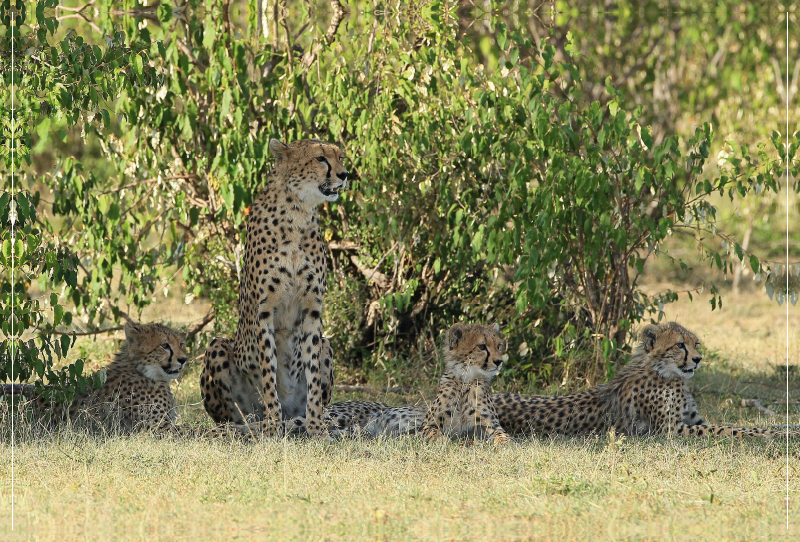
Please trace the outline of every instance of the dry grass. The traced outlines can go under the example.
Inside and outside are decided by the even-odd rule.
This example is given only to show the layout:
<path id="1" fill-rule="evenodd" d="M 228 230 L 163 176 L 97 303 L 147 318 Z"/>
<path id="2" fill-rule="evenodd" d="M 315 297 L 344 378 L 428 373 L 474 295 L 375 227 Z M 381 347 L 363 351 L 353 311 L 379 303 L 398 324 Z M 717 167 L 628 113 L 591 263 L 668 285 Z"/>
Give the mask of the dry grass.
<path id="1" fill-rule="evenodd" d="M 0 531 L 7 540 L 65 539 L 194 540 L 243 539 L 384 540 L 582 540 L 772 540 L 797 538 L 800 519 L 796 470 L 800 444 L 790 443 L 790 529 L 786 531 L 786 442 L 644 438 L 617 439 L 612 437 L 535 439 L 504 447 L 427 444 L 413 437 L 396 440 L 319 442 L 299 439 L 263 442 L 256 445 L 133 436 L 102 436 L 64 430 L 53 433 L 26 427 L 17 433 L 15 457 L 15 531 L 5 522 Z M 704 300 L 667 306 L 667 316 L 697 331 L 704 342 L 708 362 L 693 382 L 701 411 L 711 422 L 767 425 L 776 422 L 738 404 L 741 397 L 758 398 L 773 409 L 785 410 L 785 373 L 774 368 L 786 360 L 785 309 L 753 293 L 737 302 L 729 295 L 722 310 L 712 312 Z M 193 367 L 176 388 L 182 424 L 210 424 L 199 403 L 198 367 Z M 2 480 L 11 480 L 8 418 L 0 451 Z M 160 316 L 174 324 L 187 323 L 197 315 L 177 308 Z M 792 307 L 790 357 L 797 360 L 798 312 Z M 7 482 L 0 497 L 0 515 L 10 517 L 10 494 Z M 106 357 L 110 344 L 85 342 L 86 352 Z M 380 396 L 381 401 L 400 402 L 405 398 Z M 796 405 L 792 404 L 792 423 L 798 423 Z"/>
<path id="2" fill-rule="evenodd" d="M 586 539 L 594 534 L 606 539 L 684 540 L 693 536 L 707 540 L 777 538 L 784 533 L 784 465 L 782 443 L 645 439 L 616 440 L 607 438 L 536 440 L 496 450 L 488 446 L 430 445 L 413 438 L 374 442 L 347 441 L 330 443 L 299 440 L 244 445 L 235 443 L 157 439 L 148 436 L 100 438 L 69 433 L 20 441 L 16 457 L 16 528 L 13 539 L 89 538 L 94 539 L 223 539 L 242 538 L 350 540 L 383 538 L 390 539 Z M 8 447 L 3 448 L 3 479 L 8 479 Z M 9 510 L 9 495 L 4 491 L 0 506 L 5 513 Z M 790 518 L 794 526 L 799 518 L 795 509 Z M 4 539 L 12 535 L 5 526 Z"/>

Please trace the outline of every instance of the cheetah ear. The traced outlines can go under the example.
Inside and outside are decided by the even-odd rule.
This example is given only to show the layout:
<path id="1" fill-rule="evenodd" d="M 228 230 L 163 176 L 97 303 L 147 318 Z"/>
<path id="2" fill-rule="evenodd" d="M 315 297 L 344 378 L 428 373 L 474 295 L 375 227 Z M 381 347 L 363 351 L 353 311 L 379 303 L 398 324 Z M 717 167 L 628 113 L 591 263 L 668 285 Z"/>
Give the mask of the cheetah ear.
<path id="1" fill-rule="evenodd" d="M 456 347 L 463 337 L 463 324 L 455 324 L 450 328 L 449 335 L 449 345 L 451 349 Z"/>
<path id="2" fill-rule="evenodd" d="M 131 340 L 135 337 L 142 332 L 141 325 L 134 321 L 124 312 L 120 312 L 120 314 L 126 321 L 123 327 L 126 336 L 126 340 Z"/>
<path id="3" fill-rule="evenodd" d="M 286 158 L 289 148 L 289 147 L 277 139 L 272 138 L 270 141 L 269 146 L 270 150 L 277 160 L 280 160 Z"/>
<path id="4" fill-rule="evenodd" d="M 122 317 L 129 323 L 134 325 L 137 323 L 130 318 L 128 314 L 122 311 L 119 312 L 119 313 L 121 317 Z"/>
<path id="5" fill-rule="evenodd" d="M 492 328 L 494 332 L 499 334 L 500 332 L 500 328 L 498 323 L 496 322 L 495 322 L 492 327 Z"/>
<path id="6" fill-rule="evenodd" d="M 646 325 L 642 330 L 640 334 L 642 343 L 644 347 L 645 352 L 649 352 L 654 348 L 656 340 L 658 333 L 658 327 L 654 325 Z"/>

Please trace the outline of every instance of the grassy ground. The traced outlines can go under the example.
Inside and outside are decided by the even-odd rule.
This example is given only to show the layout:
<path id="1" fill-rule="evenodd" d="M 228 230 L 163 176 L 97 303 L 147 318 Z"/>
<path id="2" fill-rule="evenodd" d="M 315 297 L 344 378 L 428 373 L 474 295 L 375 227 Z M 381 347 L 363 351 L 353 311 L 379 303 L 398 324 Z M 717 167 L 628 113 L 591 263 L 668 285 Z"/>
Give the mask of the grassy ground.
<path id="1" fill-rule="evenodd" d="M 0 496 L 1 536 L 8 540 L 90 539 L 173 540 L 265 539 L 357 540 L 584 540 L 767 540 L 796 539 L 799 529 L 797 468 L 800 444 L 790 443 L 790 529 L 786 529 L 786 453 L 784 440 L 752 441 L 599 437 L 525 440 L 499 449 L 484 445 L 428 444 L 411 437 L 397 440 L 320 442 L 297 439 L 252 444 L 95 435 L 65 431 L 49 433 L 26 427 L 17 432 L 15 453 L 15 529 L 10 531 L 10 449 L 7 417 L 0 452 L 0 474 L 5 482 Z M 786 311 L 759 294 L 749 293 L 738 299 L 728 296 L 722 310 L 712 312 L 704 299 L 667 306 L 667 316 L 698 332 L 704 344 L 707 363 L 693 381 L 701 411 L 710 422 L 767 425 L 778 422 L 740 404 L 741 398 L 757 398 L 774 410 L 785 412 L 786 372 L 778 368 L 786 359 Z M 176 388 L 181 424 L 210 424 L 199 403 L 198 366 L 191 367 Z M 188 325 L 206 313 L 201 305 L 144 313 L 143 321 L 157 319 Z M 114 340 L 86 340 L 81 345 L 85 353 L 104 363 L 110 359 Z M 799 312 L 792 306 L 790 317 L 790 358 L 797 362 Z M 420 394 L 359 396 L 395 403 L 419 400 Z M 791 397 L 798 397 L 800 383 L 791 372 Z M 798 407 L 791 403 L 791 421 L 798 424 Z M 336 393 L 334 401 L 357 397 Z M 425 395 L 435 382 L 422 385 Z"/>

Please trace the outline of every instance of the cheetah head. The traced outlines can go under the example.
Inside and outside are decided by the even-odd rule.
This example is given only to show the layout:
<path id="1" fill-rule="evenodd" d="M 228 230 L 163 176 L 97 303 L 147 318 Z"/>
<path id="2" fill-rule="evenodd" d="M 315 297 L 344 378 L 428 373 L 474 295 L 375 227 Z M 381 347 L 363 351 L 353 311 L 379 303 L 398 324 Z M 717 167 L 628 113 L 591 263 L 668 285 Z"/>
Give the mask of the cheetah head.
<path id="1" fill-rule="evenodd" d="M 498 325 L 491 326 L 456 324 L 450 328 L 444 351 L 447 372 L 454 374 L 458 378 L 466 382 L 478 380 L 491 380 L 499 371 L 502 365 L 505 348 L 505 342 L 500 334 Z"/>
<path id="2" fill-rule="evenodd" d="M 648 325 L 641 332 L 641 343 L 638 347 L 645 352 L 653 369 L 663 377 L 668 378 L 691 378 L 699 367 L 702 357 L 698 351 L 700 343 L 696 335 L 675 322 L 671 322 L 658 325 Z"/>
<path id="3" fill-rule="evenodd" d="M 129 319 L 124 327 L 126 338 L 119 355 L 134 361 L 139 372 L 148 378 L 157 381 L 167 381 L 178 378 L 188 359 L 184 334 L 160 324 L 140 324 Z"/>
<path id="4" fill-rule="evenodd" d="M 271 139 L 269 147 L 276 159 L 275 172 L 279 178 L 286 179 L 287 187 L 294 192 L 300 200 L 311 205 L 317 205 L 327 201 L 337 201 L 340 190 L 346 189 L 348 174 L 344 167 L 342 151 L 336 146 L 316 140 L 300 140 L 287 145 L 275 139 Z"/>

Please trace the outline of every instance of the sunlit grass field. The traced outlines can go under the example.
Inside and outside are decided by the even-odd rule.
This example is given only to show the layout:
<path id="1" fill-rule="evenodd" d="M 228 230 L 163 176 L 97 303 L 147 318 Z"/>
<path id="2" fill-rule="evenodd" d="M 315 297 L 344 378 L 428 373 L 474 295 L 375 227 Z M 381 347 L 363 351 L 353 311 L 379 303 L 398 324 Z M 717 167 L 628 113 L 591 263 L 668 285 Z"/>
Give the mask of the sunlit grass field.
<path id="1" fill-rule="evenodd" d="M 67 430 L 52 432 L 17 426 L 14 459 L 14 528 L 11 532 L 11 456 L 9 418 L 5 416 L 0 450 L 2 535 L 3 540 L 520 540 L 796 540 L 800 523 L 797 471 L 800 443 L 789 443 L 789 531 L 786 527 L 786 440 L 700 440 L 599 436 L 586 438 L 522 439 L 509 446 L 430 444 L 413 437 L 391 440 L 312 441 L 296 438 L 250 444 L 235 442 L 92 434 Z M 707 361 L 692 382 L 701 412 L 709 422 L 766 426 L 783 421 L 786 411 L 786 310 L 758 293 L 747 293 L 738 299 L 727 295 L 723 309 L 712 312 L 705 299 L 668 305 L 666 318 L 677 320 L 700 335 Z M 201 406 L 198 382 L 200 368 L 196 362 L 175 387 L 181 425 L 211 425 Z M 179 326 L 191 324 L 205 313 L 203 306 L 177 306 L 144 312 L 143 321 L 161 320 Z M 431 396 L 435 377 L 408 394 L 335 394 L 334 401 L 361 397 L 398 404 Z M 116 341 L 84 339 L 78 346 L 101 365 L 110 361 Z M 790 422 L 798 424 L 800 377 L 790 370 Z M 790 307 L 790 360 L 798 362 L 798 308 Z M 756 398 L 779 415 L 773 418 L 741 405 L 741 400 Z M 340 384 L 352 376 L 339 371 Z"/>

